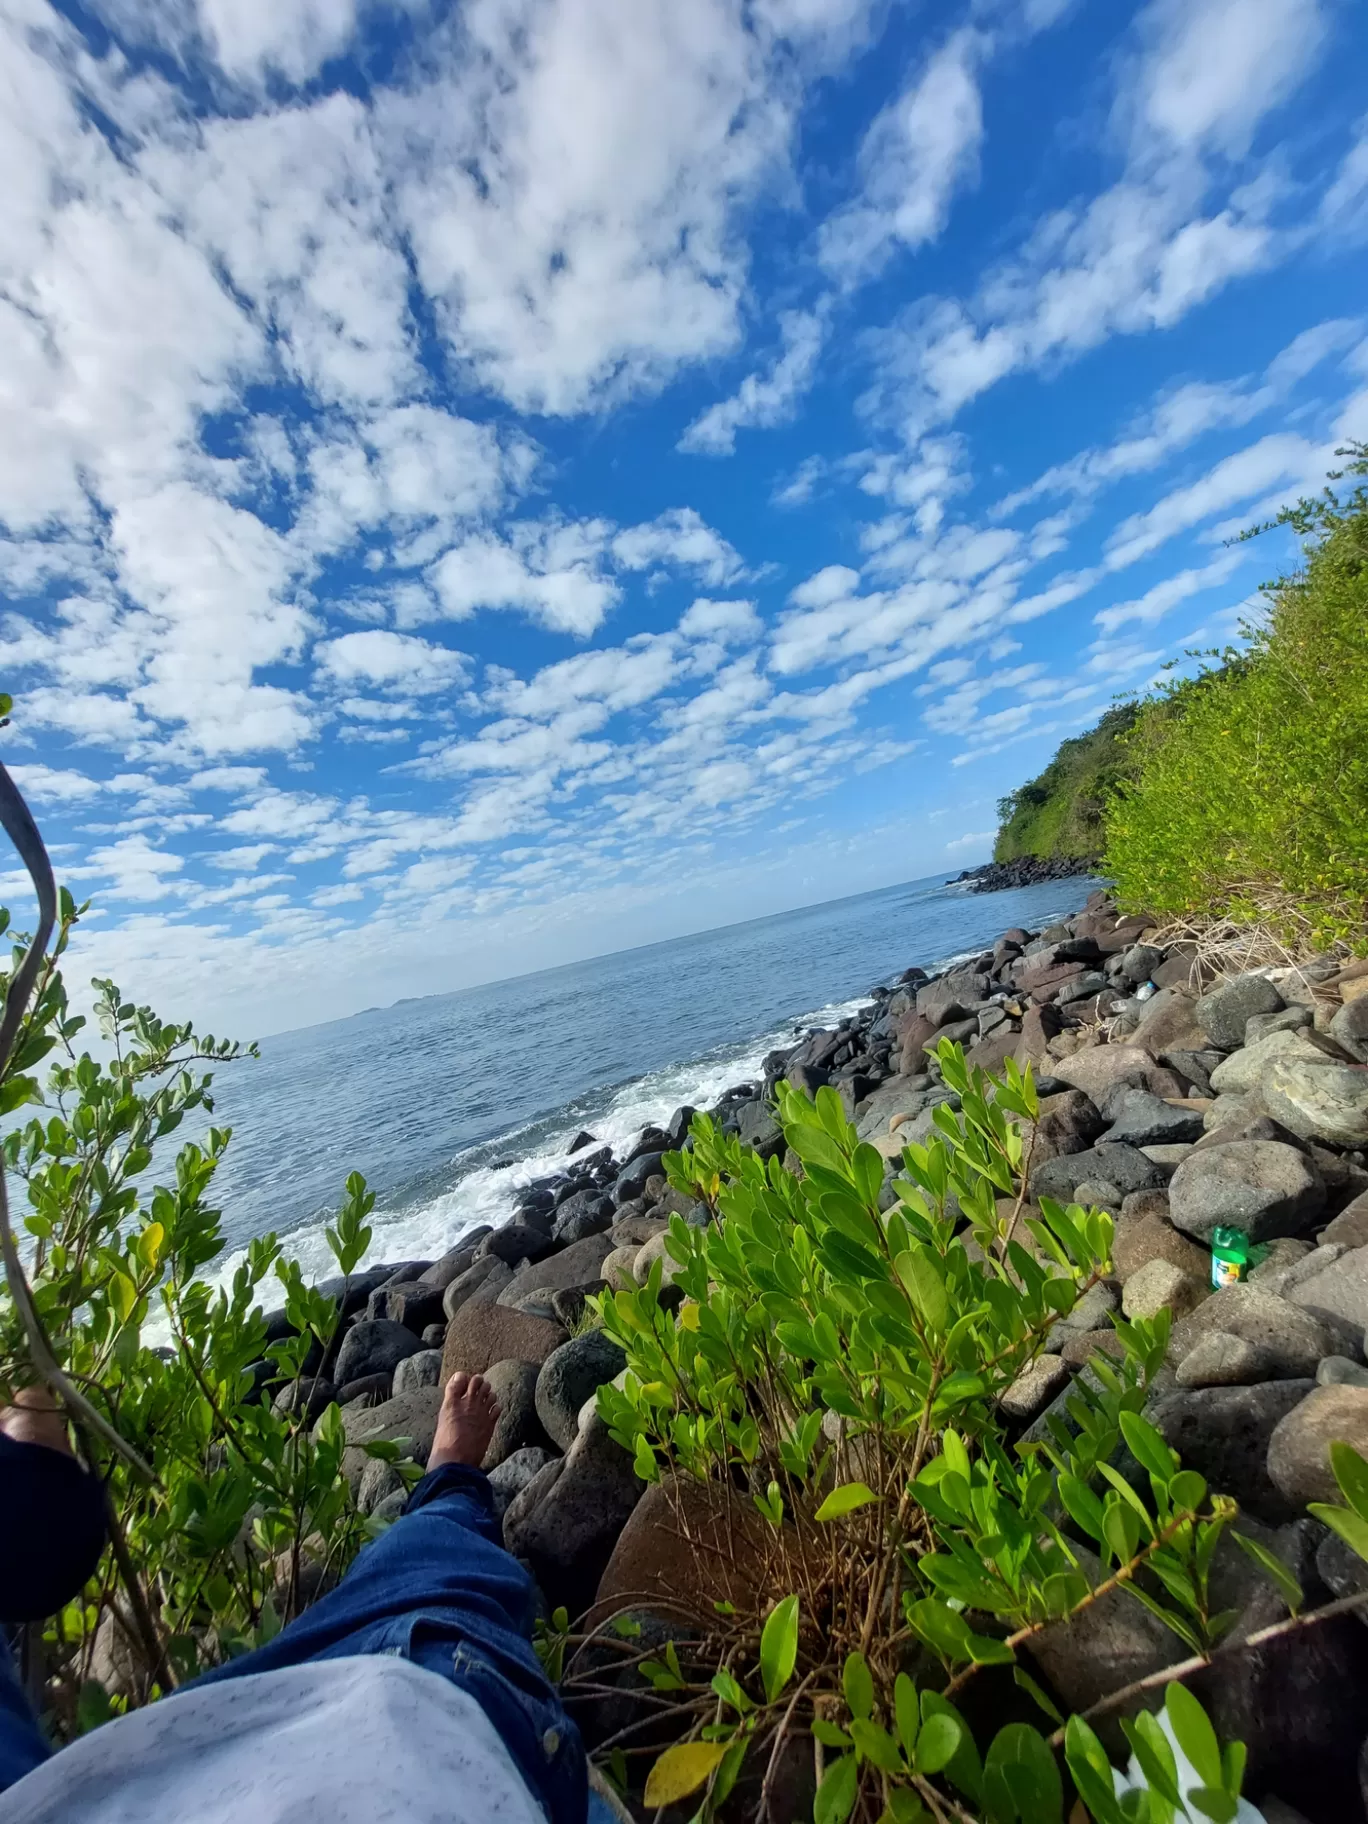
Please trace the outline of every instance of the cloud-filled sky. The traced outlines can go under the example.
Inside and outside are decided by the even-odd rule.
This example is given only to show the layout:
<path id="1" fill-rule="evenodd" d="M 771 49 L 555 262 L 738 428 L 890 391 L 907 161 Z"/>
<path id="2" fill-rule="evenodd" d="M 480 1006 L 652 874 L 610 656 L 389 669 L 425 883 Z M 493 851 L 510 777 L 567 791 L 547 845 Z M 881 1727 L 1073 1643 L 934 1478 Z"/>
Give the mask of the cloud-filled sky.
<path id="1" fill-rule="evenodd" d="M 0 577 L 4 686 L 17 700 L 3 755 L 32 801 L 65 880 L 97 901 L 77 957 L 172 1012 L 253 1034 L 981 860 L 1001 795 L 1169 658 L 1228 639 L 1286 546 L 1229 544 L 1238 529 L 1320 483 L 1338 443 L 1368 434 L 1368 18 L 1348 0 L 483 0 L 0 0 Z"/>

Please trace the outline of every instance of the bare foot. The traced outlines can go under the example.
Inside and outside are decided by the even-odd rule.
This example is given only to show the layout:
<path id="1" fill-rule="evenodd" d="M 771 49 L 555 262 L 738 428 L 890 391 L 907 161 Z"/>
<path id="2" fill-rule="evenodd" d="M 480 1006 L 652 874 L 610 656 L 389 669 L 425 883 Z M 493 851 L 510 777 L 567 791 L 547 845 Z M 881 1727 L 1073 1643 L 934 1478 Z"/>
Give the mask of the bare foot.
<path id="1" fill-rule="evenodd" d="M 69 1456 L 73 1454 L 70 1445 L 65 1417 L 46 1386 L 31 1386 L 16 1393 L 13 1405 L 0 1409 L 0 1431 L 16 1442 L 43 1446 Z"/>
<path id="2" fill-rule="evenodd" d="M 445 1389 L 433 1446 L 427 1465 L 429 1471 L 449 1463 L 478 1467 L 486 1454 L 500 1413 L 498 1400 L 482 1375 L 457 1372 L 449 1380 Z"/>

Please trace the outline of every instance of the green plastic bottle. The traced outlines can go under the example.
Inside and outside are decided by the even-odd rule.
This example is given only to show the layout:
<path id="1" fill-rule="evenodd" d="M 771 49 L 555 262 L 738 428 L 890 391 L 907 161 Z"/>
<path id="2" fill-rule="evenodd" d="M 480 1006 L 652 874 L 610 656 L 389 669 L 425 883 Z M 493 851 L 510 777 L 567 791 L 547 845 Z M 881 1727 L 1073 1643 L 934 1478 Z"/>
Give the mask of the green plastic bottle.
<path id="1" fill-rule="evenodd" d="M 1211 1284 L 1217 1290 L 1239 1283 L 1246 1278 L 1251 1264 L 1252 1247 L 1246 1233 L 1234 1227 L 1218 1226 L 1213 1232 L 1212 1245 Z"/>

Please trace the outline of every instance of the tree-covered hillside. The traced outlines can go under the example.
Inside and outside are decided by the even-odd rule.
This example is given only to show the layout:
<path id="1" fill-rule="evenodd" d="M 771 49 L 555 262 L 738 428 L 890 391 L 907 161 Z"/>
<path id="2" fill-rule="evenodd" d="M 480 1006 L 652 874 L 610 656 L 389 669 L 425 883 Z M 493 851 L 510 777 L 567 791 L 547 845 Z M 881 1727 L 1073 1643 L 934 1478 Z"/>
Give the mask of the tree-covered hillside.
<path id="1" fill-rule="evenodd" d="M 1137 706 L 1126 704 L 1110 709 L 1092 730 L 1063 742 L 1043 772 L 998 802 L 999 830 L 994 849 L 994 861 L 1010 861 L 1023 856 L 1098 856 L 1104 847 L 1103 806 L 1113 787 L 1135 767 L 1121 740 L 1136 722 Z"/>

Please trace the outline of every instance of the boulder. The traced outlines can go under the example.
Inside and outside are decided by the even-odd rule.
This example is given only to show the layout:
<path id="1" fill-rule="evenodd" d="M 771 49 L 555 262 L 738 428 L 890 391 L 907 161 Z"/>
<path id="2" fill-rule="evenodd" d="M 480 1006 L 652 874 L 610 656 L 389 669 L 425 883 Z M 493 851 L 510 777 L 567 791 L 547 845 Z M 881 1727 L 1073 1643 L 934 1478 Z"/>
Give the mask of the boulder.
<path id="1" fill-rule="evenodd" d="M 601 1270 L 606 1285 L 613 1291 L 633 1291 L 636 1286 L 634 1271 L 635 1262 L 642 1244 L 617 1247 L 604 1259 Z"/>
<path id="2" fill-rule="evenodd" d="M 1204 1131 L 1202 1110 L 1191 1106 L 1176 1106 L 1140 1089 L 1127 1089 L 1119 1096 L 1113 1096 L 1109 1101 L 1107 1112 L 1110 1118 L 1108 1138 L 1111 1142 L 1140 1147 L 1197 1141 Z"/>
<path id="3" fill-rule="evenodd" d="M 747 1498 L 716 1483 L 703 1484 L 684 1474 L 649 1485 L 624 1527 L 598 1584 L 596 1603 L 586 1625 L 596 1625 L 628 1603 L 649 1613 L 654 1599 L 668 1618 L 678 1623 L 680 1606 L 709 1619 L 718 1600 L 730 1601 L 741 1610 L 754 1609 L 768 1591 L 773 1544 L 766 1525 Z"/>
<path id="4" fill-rule="evenodd" d="M 1274 1033 L 1284 1031 L 1296 1031 L 1312 1026 L 1314 1017 L 1312 1008 L 1299 1004 L 1292 1004 L 1278 1012 L 1253 1015 L 1246 1023 L 1244 1044 L 1248 1049 Z"/>
<path id="5" fill-rule="evenodd" d="M 441 1385 L 440 1377 L 442 1354 L 441 1349 L 425 1348 L 399 1362 L 394 1371 L 393 1382 L 393 1391 L 396 1396 L 423 1388 Z"/>
<path id="6" fill-rule="evenodd" d="M 653 1151 L 638 1156 L 629 1162 L 614 1184 L 611 1192 L 615 1205 L 619 1206 L 640 1195 L 649 1178 L 662 1173 L 663 1151 Z"/>
<path id="7" fill-rule="evenodd" d="M 1127 1319 L 1148 1318 L 1167 1308 L 1180 1318 L 1207 1298 L 1210 1287 L 1206 1280 L 1161 1259 L 1154 1259 L 1125 1282 L 1122 1295 L 1122 1310 Z"/>
<path id="8" fill-rule="evenodd" d="M 1195 1006 L 1197 1020 L 1210 1042 L 1219 1049 L 1233 1051 L 1244 1043 L 1246 1024 L 1251 1015 L 1279 1011 L 1284 1004 L 1282 995 L 1264 975 L 1250 973 L 1224 981 L 1201 998 Z"/>
<path id="9" fill-rule="evenodd" d="M 1181 1654 L 1174 1637 L 1160 1620 L 1124 1591 L 1116 1587 L 1067 1621 L 1052 1623 L 1027 1642 L 1024 1649 L 1067 1711 L 1081 1712 L 1118 1689 L 1165 1667 Z M 1106 1574 L 1092 1553 L 1080 1545 L 1071 1546 L 1092 1586 L 1102 1584 Z"/>
<path id="10" fill-rule="evenodd" d="M 320 1377 L 305 1377 L 290 1382 L 273 1397 L 272 1406 L 277 1413 L 288 1416 L 303 1412 L 306 1425 L 312 1425 L 330 1405 L 338 1401 L 339 1388 L 333 1381 Z"/>
<path id="11" fill-rule="evenodd" d="M 1320 1233 L 1320 1241 L 1340 1244 L 1351 1249 L 1368 1246 L 1368 1192 L 1358 1196 L 1335 1216 Z"/>
<path id="12" fill-rule="evenodd" d="M 392 1375 L 399 1362 L 423 1349 L 420 1337 L 404 1326 L 389 1319 L 360 1319 L 344 1335 L 335 1360 L 333 1380 L 340 1386 L 363 1376 L 378 1374 Z"/>
<path id="13" fill-rule="evenodd" d="M 1368 1246 L 1347 1252 L 1312 1271 L 1300 1273 L 1286 1294 L 1293 1302 L 1319 1317 L 1342 1321 L 1361 1333 L 1368 1329 Z M 1319 1249 L 1306 1266 L 1314 1266 L 1325 1250 Z"/>
<path id="14" fill-rule="evenodd" d="M 1228 1331 L 1214 1330 L 1201 1337 L 1179 1363 L 1175 1378 L 1180 1387 L 1249 1385 L 1276 1378 L 1276 1360 L 1271 1353 L 1260 1345 Z"/>
<path id="15" fill-rule="evenodd" d="M 1217 1226 L 1232 1226 L 1243 1230 L 1254 1242 L 1310 1231 L 1325 1202 L 1324 1186 L 1312 1162 L 1300 1150 L 1275 1142 L 1249 1140 L 1199 1147 L 1179 1165 L 1169 1184 L 1170 1215 L 1175 1227 L 1208 1243 Z"/>
<path id="16" fill-rule="evenodd" d="M 416 1389 L 368 1408 L 353 1406 L 342 1409 L 342 1421 L 348 1447 L 344 1453 L 343 1470 L 355 1491 L 367 1465 L 373 1461 L 360 1447 L 366 1443 L 379 1440 L 401 1443 L 404 1457 L 425 1465 L 433 1446 L 442 1397 L 441 1388 L 433 1386 Z"/>
<path id="17" fill-rule="evenodd" d="M 1305 1399 L 1288 1411 L 1275 1428 L 1268 1443 L 1267 1472 L 1281 1495 L 1296 1510 L 1311 1502 L 1343 1502 L 1330 1464 L 1329 1447 L 1332 1442 L 1345 1442 L 1361 1454 L 1368 1455 L 1368 1388 L 1343 1384 L 1308 1388 Z"/>
<path id="18" fill-rule="evenodd" d="M 478 1246 L 491 1231 L 491 1225 L 481 1225 L 462 1236 L 457 1246 L 435 1262 L 420 1275 L 418 1283 L 435 1287 L 442 1291 L 473 1264 Z"/>
<path id="19" fill-rule="evenodd" d="M 1318 1366 L 1315 1377 L 1318 1385 L 1347 1385 L 1368 1388 L 1368 1368 L 1341 1354 L 1323 1357 Z"/>
<path id="20" fill-rule="evenodd" d="M 579 1287 L 597 1287 L 603 1278 L 602 1265 L 613 1248 L 611 1233 L 599 1232 L 581 1239 L 537 1262 L 532 1262 L 516 1271 L 497 1293 L 498 1303 L 511 1305 L 531 1292 L 545 1292 L 549 1299 L 552 1292 Z"/>
<path id="21" fill-rule="evenodd" d="M 1208 1045 L 1205 1033 L 1196 1017 L 1195 1003 L 1192 997 L 1175 988 L 1162 988 L 1146 1003 L 1138 1024 L 1130 1036 L 1132 1044 L 1153 1054 L 1156 1059 L 1167 1051 L 1200 1052 Z"/>
<path id="22" fill-rule="evenodd" d="M 512 1269 L 505 1263 L 492 1256 L 486 1256 L 476 1261 L 465 1271 L 448 1283 L 443 1294 L 443 1314 L 449 1322 L 465 1302 L 488 1283 L 496 1289 L 512 1277 Z"/>
<path id="23" fill-rule="evenodd" d="M 443 1356 L 442 1375 L 443 1385 L 455 1371 L 484 1372 L 495 1362 L 517 1360 L 539 1364 L 567 1338 L 560 1324 L 511 1309 L 483 1291 L 462 1305 L 448 1327 Z"/>
<path id="24" fill-rule="evenodd" d="M 532 1446 L 544 1451 L 550 1442 L 536 1412 L 535 1392 L 539 1368 L 534 1362 L 510 1359 L 493 1363 L 485 1372 L 486 1378 L 499 1403 L 500 1413 L 482 1464 L 486 1471 L 493 1471 L 512 1455 Z"/>
<path id="25" fill-rule="evenodd" d="M 999 1398 L 999 1410 L 1009 1421 L 1027 1423 L 1036 1417 L 1072 1380 L 1069 1366 L 1059 1354 L 1043 1354 L 1021 1372 Z"/>
<path id="26" fill-rule="evenodd" d="M 1368 1068 L 1361 1065 L 1314 1064 L 1304 1059 L 1284 1058 L 1275 1061 L 1261 1083 L 1260 1094 L 1270 1115 L 1298 1135 L 1347 1147 L 1357 1147 L 1368 1141 Z"/>
<path id="27" fill-rule="evenodd" d="M 1185 1464 L 1206 1478 L 1213 1491 L 1228 1494 L 1273 1526 L 1295 1518 L 1301 1510 L 1270 1478 L 1267 1460 L 1270 1440 L 1276 1427 L 1314 1388 L 1313 1380 L 1275 1380 L 1252 1386 L 1222 1386 L 1177 1390 L 1152 1401 L 1147 1415 Z"/>
<path id="28" fill-rule="evenodd" d="M 627 1365 L 627 1357 L 619 1345 L 599 1331 L 589 1331 L 566 1342 L 548 1356 L 537 1375 L 535 1393 L 536 1412 L 550 1439 L 563 1450 L 569 1450 L 577 1435 L 580 1410 L 604 1383 L 612 1381 Z"/>
<path id="29" fill-rule="evenodd" d="M 590 1605 L 620 1534 L 646 1486 L 636 1476 L 631 1457 L 614 1440 L 596 1414 L 577 1435 L 566 1457 L 538 1474 L 511 1503 L 504 1517 L 504 1540 L 509 1550 L 528 1562 L 552 1606 L 564 1604 L 575 1617 Z"/>
<path id="30" fill-rule="evenodd" d="M 1057 1320 L 1050 1330 L 1046 1346 L 1051 1353 L 1057 1353 L 1071 1337 L 1104 1328 L 1108 1318 L 1118 1307 L 1118 1294 L 1104 1282 L 1099 1282 L 1085 1291 L 1069 1312 Z"/>
<path id="31" fill-rule="evenodd" d="M 1082 1090 L 1097 1103 L 1105 1090 L 1123 1080 L 1139 1087 L 1153 1088 L 1153 1077 L 1162 1070 L 1152 1053 L 1137 1045 L 1092 1045 L 1058 1062 L 1054 1074 L 1069 1085 Z"/>
<path id="32" fill-rule="evenodd" d="M 514 1220 L 493 1231 L 479 1244 L 477 1258 L 492 1257 L 511 1266 L 523 1260 L 536 1261 L 550 1251 L 552 1244 L 549 1234 L 525 1220 Z"/>
<path id="33" fill-rule="evenodd" d="M 1359 1815 L 1356 1760 L 1363 1729 L 1365 1674 L 1368 1670 L 1368 1632 L 1350 1615 L 1279 1636 L 1252 1650 L 1232 1650 L 1216 1665 L 1192 1678 L 1191 1688 L 1208 1712 L 1220 1740 L 1246 1743 L 1245 1791 L 1264 1795 L 1270 1786 L 1291 1793 L 1325 1824 L 1339 1824 Z M 1308 1611 L 1325 1602 L 1317 1561 L 1324 1530 L 1304 1515 L 1259 1541 L 1287 1566 L 1306 1592 Z M 1227 1639 L 1232 1645 L 1286 1618 L 1286 1604 L 1271 1580 L 1259 1578 L 1231 1603 L 1223 1590 L 1215 1597 L 1218 1607 L 1239 1607 Z M 1288 1814 L 1261 1795 L 1258 1810 L 1269 1824 L 1281 1824 Z M 1243 1515 L 1238 1530 L 1251 1530 Z"/>
<path id="34" fill-rule="evenodd" d="M 1327 1322 L 1280 1296 L 1251 1285 L 1233 1285 L 1215 1293 L 1173 1327 L 1168 1358 L 1178 1365 L 1206 1335 L 1220 1331 L 1240 1337 L 1262 1349 L 1269 1366 L 1267 1378 L 1300 1379 L 1313 1377 L 1321 1357 L 1341 1351 L 1344 1328 Z"/>
<path id="35" fill-rule="evenodd" d="M 1102 1135 L 1105 1125 L 1102 1115 L 1090 1098 L 1080 1090 L 1071 1089 L 1041 1099 L 1031 1155 L 1033 1164 L 1040 1164 L 1050 1159 L 1086 1151 Z"/>
<path id="36" fill-rule="evenodd" d="M 1282 1060 L 1298 1060 L 1313 1067 L 1329 1065 L 1337 1061 L 1317 1035 L 1306 1030 L 1285 1028 L 1273 1032 L 1234 1052 L 1210 1073 L 1211 1087 L 1219 1094 L 1245 1094 L 1260 1090 L 1276 1063 Z"/>
<path id="37" fill-rule="evenodd" d="M 422 1331 L 430 1324 L 442 1320 L 444 1313 L 444 1289 L 415 1282 L 407 1282 L 380 1291 L 374 1296 L 383 1302 L 373 1315 L 387 1318 L 404 1326 L 421 1338 Z"/>
<path id="38" fill-rule="evenodd" d="M 668 1232 L 662 1231 L 643 1245 L 636 1255 L 633 1265 L 633 1272 L 638 1285 L 645 1285 L 655 1261 L 660 1261 L 662 1266 L 662 1287 L 673 1285 L 676 1275 L 681 1269 L 667 1249 Z"/>
<path id="39" fill-rule="evenodd" d="M 1137 1149 L 1104 1141 L 1091 1149 L 1048 1160 L 1032 1170 L 1030 1181 L 1031 1196 L 1037 1200 L 1043 1195 L 1064 1202 L 1072 1201 L 1078 1193 L 1078 1187 L 1086 1182 L 1101 1182 L 1114 1186 L 1122 1197 L 1131 1192 L 1162 1185 L 1168 1176 L 1165 1170 L 1147 1158 Z"/>
<path id="40" fill-rule="evenodd" d="M 501 1523 L 511 1502 L 539 1473 L 559 1460 L 550 1450 L 534 1445 L 528 1445 L 516 1450 L 488 1472 L 488 1479 L 493 1492 L 495 1516 Z"/>
<path id="41" fill-rule="evenodd" d="M 612 1221 L 616 1207 L 610 1197 L 596 1188 L 578 1191 L 557 1208 L 552 1229 L 552 1241 L 563 1245 L 570 1244 L 606 1229 Z"/>
<path id="42" fill-rule="evenodd" d="M 972 1015 L 987 997 L 992 987 L 991 977 L 972 971 L 955 971 L 919 989 L 916 998 L 916 1012 L 936 1028 Z"/>
<path id="43" fill-rule="evenodd" d="M 356 1486 L 355 1498 L 358 1510 L 364 1515 L 372 1516 L 382 1504 L 397 1494 L 407 1495 L 403 1478 L 394 1464 L 378 1459 L 367 1459 Z"/>
<path id="44" fill-rule="evenodd" d="M 1115 1227 L 1112 1255 L 1115 1277 L 1124 1285 L 1137 1273 L 1152 1263 L 1162 1261 L 1199 1280 L 1210 1280 L 1210 1257 L 1207 1251 L 1173 1228 L 1165 1215 L 1130 1211 L 1124 1205 Z"/>
<path id="45" fill-rule="evenodd" d="M 1362 995 L 1344 1004 L 1330 1021 L 1329 1030 L 1331 1036 L 1359 1062 L 1368 1063 L 1368 995 Z"/>
<path id="46" fill-rule="evenodd" d="M 610 1231 L 611 1244 L 616 1248 L 638 1248 L 668 1225 L 668 1219 L 645 1210 L 627 1215 L 621 1210 Z"/>

